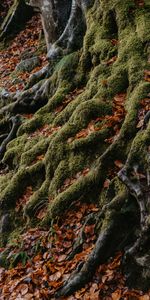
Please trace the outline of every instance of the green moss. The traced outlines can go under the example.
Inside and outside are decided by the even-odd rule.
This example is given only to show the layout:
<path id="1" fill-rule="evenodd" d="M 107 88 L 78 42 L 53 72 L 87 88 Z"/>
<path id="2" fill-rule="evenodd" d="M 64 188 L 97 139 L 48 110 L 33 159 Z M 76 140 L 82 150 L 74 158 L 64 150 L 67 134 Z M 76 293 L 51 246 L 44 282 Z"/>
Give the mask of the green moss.
<path id="1" fill-rule="evenodd" d="M 38 141 L 36 141 L 36 143 L 30 147 L 31 145 L 31 143 L 29 143 L 28 147 L 26 147 L 25 151 L 22 156 L 21 158 L 21 162 L 20 162 L 22 166 L 27 166 L 31 164 L 35 159 L 36 161 L 37 156 L 39 156 L 46 153 L 47 147 L 48 149 L 49 139 L 47 138 L 38 137 Z"/>
<path id="2" fill-rule="evenodd" d="M 27 170 L 22 169 L 18 171 L 17 174 L 14 175 L 9 183 L 3 192 L 1 196 L 1 201 L 5 207 L 12 207 L 16 201 L 17 198 L 21 196 L 24 190 L 27 185 L 27 180 L 28 174 Z M 23 188 L 21 189 L 20 190 L 20 185 Z"/>
<path id="3" fill-rule="evenodd" d="M 138 165 L 139 169 L 140 167 L 142 172 L 143 172 L 148 169 L 149 165 L 148 157 L 147 146 L 148 143 L 146 141 L 150 140 L 149 135 L 147 134 L 149 131 L 149 129 L 146 130 L 148 131 L 143 133 L 142 131 L 141 131 L 137 133 L 135 138 L 132 144 L 129 155 L 127 164 L 127 168 L 131 169 L 133 166 L 133 170 L 137 165 L 138 160 L 140 157 L 140 162 Z"/>
<path id="4" fill-rule="evenodd" d="M 138 110 L 140 107 L 140 101 L 146 97 L 149 90 L 150 83 L 143 81 L 141 81 L 136 87 L 131 94 L 129 93 L 127 102 L 126 103 L 126 108 L 128 112 L 126 116 L 125 120 L 122 126 L 121 133 L 122 137 L 123 137 L 128 140 L 133 136 L 136 134 L 137 130 L 136 126 L 137 124 Z M 130 98 L 129 96 L 130 94 Z"/>
<path id="5" fill-rule="evenodd" d="M 14 175 L 14 173 L 12 172 L 10 172 L 6 174 L 0 176 L 0 193 L 2 194 L 3 191 L 10 182 L 10 181 Z"/>
<path id="6" fill-rule="evenodd" d="M 48 216 L 50 219 L 53 218 L 57 217 L 57 216 L 62 214 L 65 210 L 67 210 L 72 203 L 73 201 L 77 200 L 82 196 L 83 196 L 85 192 L 90 192 L 92 188 L 92 183 L 94 180 L 93 173 L 91 176 L 91 174 L 84 177 L 83 177 L 76 182 L 70 187 L 65 191 L 57 195 L 57 196 L 50 204 L 48 208 Z"/>
<path id="7" fill-rule="evenodd" d="M 26 142 L 27 142 L 27 135 L 22 135 L 22 136 L 17 138 L 9 143 L 7 146 L 7 150 L 4 156 L 3 161 L 4 163 L 9 164 L 9 166 L 13 167 L 18 166 L 21 158 L 21 156 L 24 151 Z"/>
<path id="8" fill-rule="evenodd" d="M 100 207 L 103 207 L 103 205 L 108 204 L 112 201 L 114 200 L 111 200 L 122 193 L 125 193 L 126 189 L 125 185 L 120 181 L 118 177 L 114 177 L 111 181 L 108 188 L 107 189 L 103 189 L 103 190 L 100 195 L 99 202 Z M 119 207 L 119 202 L 118 205 Z"/>
<path id="9" fill-rule="evenodd" d="M 34 186 L 39 182 L 37 181 L 43 180 L 43 176 L 42 175 L 44 171 L 44 167 L 42 161 L 38 162 L 34 165 L 30 167 L 24 168 L 20 168 L 16 174 L 14 174 L 14 175 L 8 183 L 8 184 L 3 191 L 1 195 L 1 202 L 3 207 L 8 209 L 14 207 L 17 200 L 24 192 L 27 186 L 33 185 Z M 40 179 L 39 177 L 39 173 L 41 177 Z"/>
<path id="10" fill-rule="evenodd" d="M 136 29 L 137 35 L 142 42 L 142 43 L 147 42 L 150 40 L 150 30 L 149 32 L 150 24 L 150 12 L 146 7 L 145 10 L 139 11 L 137 12 L 135 21 L 136 23 Z"/>
<path id="11" fill-rule="evenodd" d="M 39 221 L 36 218 L 36 212 L 44 206 L 44 207 L 48 205 L 49 198 L 48 197 L 49 180 L 46 179 L 42 184 L 38 190 L 34 192 L 34 193 L 30 198 L 28 202 L 24 208 L 24 212 L 23 213 L 24 217 L 31 218 L 31 223 L 33 218 L 33 221 L 35 217 L 37 223 Z"/>

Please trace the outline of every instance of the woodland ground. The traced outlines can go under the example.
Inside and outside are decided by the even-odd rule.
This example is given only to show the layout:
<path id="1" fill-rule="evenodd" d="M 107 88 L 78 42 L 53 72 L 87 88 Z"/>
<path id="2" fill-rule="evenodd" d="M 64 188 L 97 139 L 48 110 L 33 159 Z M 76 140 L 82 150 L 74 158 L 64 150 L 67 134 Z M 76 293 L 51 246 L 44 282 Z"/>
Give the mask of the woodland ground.
<path id="1" fill-rule="evenodd" d="M 46 224 L 43 228 L 29 224 L 26 229 L 19 238 L 14 236 L 8 244 L 0 249 L 3 254 L 5 250 L 9 269 L 0 268 L 0 300 L 10 300 L 55 299 L 55 292 L 61 287 L 63 282 L 68 279 L 74 270 L 82 268 L 83 263 L 91 252 L 94 247 L 97 237 L 96 223 L 92 222 L 88 223 L 88 216 L 95 215 L 99 212 L 98 204 L 92 198 L 92 194 L 87 202 L 79 198 L 78 202 L 73 201 L 67 210 L 63 213 L 63 217 L 59 217 L 52 223 L 50 229 Z M 121 264 L 122 258 L 124 253 L 119 251 L 104 264 L 101 264 L 97 269 L 92 280 L 81 289 L 70 296 L 58 298 L 72 300 L 80 299 L 87 300 L 130 300 L 135 299 L 146 300 L 150 300 L 150 291 L 146 293 L 136 290 L 130 289 L 126 285 Z M 28 51 L 38 54 L 38 48 L 42 49 L 39 55 L 42 64 L 31 72 L 33 73 L 39 70 L 47 63 L 45 48 L 39 39 L 39 33 L 41 30 L 41 23 L 38 16 L 34 16 L 27 24 L 25 29 L 13 39 L 7 49 L 0 51 L 0 87 L 5 88 L 11 92 L 22 91 L 30 75 L 28 72 L 19 74 L 18 78 L 12 78 L 12 73 L 20 60 L 23 52 Z M 93 117 L 86 125 L 73 135 L 68 137 L 67 142 L 70 147 L 72 142 L 80 144 L 84 138 L 88 138 L 92 134 L 98 135 L 101 129 L 105 131 L 105 144 L 110 145 L 114 142 L 118 135 L 126 114 L 125 100 L 127 96 L 127 92 L 124 88 L 122 92 L 117 92 L 113 98 L 113 108 L 110 112 L 106 102 L 105 112 L 105 116 Z M 41 124 L 34 130 L 28 133 L 27 142 L 32 144 L 41 137 L 47 138 L 58 133 L 61 128 L 61 124 L 59 124 L 59 113 L 63 115 L 63 110 L 85 91 L 85 86 L 79 86 L 74 88 L 65 95 L 62 102 L 57 99 L 58 104 L 54 109 L 54 114 L 57 119 L 53 128 L 47 124 Z M 90 168 L 87 163 L 82 170 L 78 170 L 73 174 L 62 179 L 61 185 L 57 191 L 59 193 L 64 192 L 81 178 L 85 178 L 90 172 Z M 34 186 L 29 184 L 25 188 L 23 194 L 18 197 L 15 207 L 15 213 L 21 215 L 22 211 L 34 193 Z M 103 183 L 103 194 L 107 191 L 111 181 L 123 167 L 124 163 L 119 156 L 114 160 L 114 164 Z M 139 109 L 136 126 L 137 130 L 142 128 L 145 112 L 149 110 L 149 99 L 144 98 Z M 39 222 L 44 218 L 47 212 L 47 209 L 41 201 L 41 205 L 31 212 Z M 31 166 L 43 162 L 45 153 L 41 152 L 37 153 L 29 160 Z M 75 256 L 72 255 L 74 241 L 78 241 L 79 235 L 82 242 Z M 23 118 L 32 123 L 36 114 L 32 113 L 20 113 Z M 109 67 L 118 59 L 113 49 L 115 54 L 104 63 Z M 119 41 L 115 38 L 110 40 L 114 47 L 117 47 Z M 149 71 L 145 71 L 145 82 L 149 82 Z M 1 169 L 1 177 L 7 175 L 7 170 Z M 108 83 L 103 78 L 101 86 L 106 87 Z M 8 159 L 6 156 L 4 161 L 11 159 L 8 152 Z M 6 14 L 4 8 L 2 17 Z M 111 134 L 106 131 L 111 129 Z M 142 172 L 137 175 L 142 177 Z M 63 118 L 67 118 L 67 113 Z M 143 1 L 139 2 L 143 5 Z"/>

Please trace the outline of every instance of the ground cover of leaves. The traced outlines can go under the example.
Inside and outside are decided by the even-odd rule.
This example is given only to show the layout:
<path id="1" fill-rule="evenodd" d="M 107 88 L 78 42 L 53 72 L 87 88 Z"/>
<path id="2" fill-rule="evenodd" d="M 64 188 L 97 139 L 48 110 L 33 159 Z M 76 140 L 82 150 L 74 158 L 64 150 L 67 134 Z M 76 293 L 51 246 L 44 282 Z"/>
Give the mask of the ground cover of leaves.
<path id="1" fill-rule="evenodd" d="M 0 299 L 19 300 L 23 299 L 27 300 L 36 299 L 55 299 L 55 292 L 76 268 L 80 268 L 81 264 L 85 261 L 92 248 L 96 239 L 95 224 L 86 225 L 84 229 L 84 241 L 82 251 L 76 254 L 72 260 L 67 259 L 72 250 L 72 246 L 79 234 L 86 217 L 91 213 L 96 213 L 99 209 L 92 203 L 87 204 L 79 202 L 70 208 L 63 218 L 57 220 L 50 229 L 30 228 L 22 234 L 21 239 L 15 240 L 8 246 L 8 255 L 7 259 L 12 263 L 12 267 L 8 270 L 0 267 Z M 141 291 L 130 290 L 126 287 L 125 282 L 120 265 L 121 261 L 122 253 L 116 253 L 115 257 L 111 258 L 107 263 L 100 266 L 97 270 L 92 281 L 79 291 L 73 295 L 62 299 L 74 300 L 78 299 L 91 300 L 96 300 L 101 299 L 108 300 L 135 299 L 146 300 L 150 299 L 150 293 L 144 295 Z M 30 187 L 23 197 L 29 197 L 31 191 Z"/>
<path id="2" fill-rule="evenodd" d="M 34 73 L 43 67 L 46 63 L 46 55 L 44 51 L 40 53 L 39 57 L 40 59 L 40 65 L 30 72 L 23 72 L 17 75 L 17 82 L 13 81 L 13 79 L 11 75 L 14 70 L 16 66 L 26 54 L 31 56 L 35 56 L 40 43 L 39 34 L 41 32 L 42 28 L 41 20 L 39 15 L 34 15 L 31 20 L 26 23 L 26 28 L 19 33 L 13 40 L 8 47 L 0 52 L 0 88 L 4 88 L 10 92 L 14 92 L 19 91 L 23 89 L 30 75 Z"/>

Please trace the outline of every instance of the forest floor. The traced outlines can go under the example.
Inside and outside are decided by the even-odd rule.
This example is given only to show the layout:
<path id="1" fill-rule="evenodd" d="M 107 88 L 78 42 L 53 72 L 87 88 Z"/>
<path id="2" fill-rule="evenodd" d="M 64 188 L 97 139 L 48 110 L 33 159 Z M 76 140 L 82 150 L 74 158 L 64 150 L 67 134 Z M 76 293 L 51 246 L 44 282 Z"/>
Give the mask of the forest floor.
<path id="1" fill-rule="evenodd" d="M 85 219 L 91 212 L 95 213 L 99 210 L 93 203 L 86 204 L 79 201 L 74 207 L 70 208 L 63 218 L 57 220 L 50 229 L 32 228 L 28 228 L 26 232 L 23 232 L 21 238 L 15 239 L 5 248 L 1 248 L 0 252 L 6 250 L 7 254 L 7 258 L 12 267 L 7 270 L 0 267 L 0 300 L 7 300 L 55 299 L 55 293 L 57 290 L 76 268 L 80 268 L 83 263 L 94 246 L 96 240 L 95 225 L 91 224 L 84 227 L 84 242 L 82 248 L 70 261 L 68 257 L 72 250 L 72 246 L 76 240 L 84 223 Z M 121 299 L 132 300 L 136 299 L 145 300 L 150 300 L 150 292 L 145 294 L 141 291 L 131 290 L 126 286 L 121 265 L 122 253 L 116 253 L 115 257 L 112 257 L 107 263 L 100 266 L 97 270 L 92 281 L 74 295 L 60 299 L 74 300 L 78 299 L 89 300 L 117 300 Z M 0 52 L 0 88 L 4 88 L 11 92 L 18 92 L 23 89 L 31 73 L 20 73 L 18 82 L 12 81 L 12 73 L 15 69 L 16 65 L 20 62 L 22 55 L 25 51 L 36 53 L 40 43 L 39 36 L 41 29 L 41 23 L 39 17 L 34 16 L 27 24 L 25 29 L 17 35 L 6 49 Z M 17 202 L 16 209 L 19 213 L 20 208 L 26 203 L 32 194 L 32 187 L 29 186 L 24 194 Z M 41 65 L 32 71 L 32 73 L 36 72 L 46 64 L 46 53 L 43 51 L 40 55 Z M 37 218 L 41 220 L 45 212 L 42 208 L 38 213 Z M 89 133 L 83 130 L 76 138 L 79 138 Z M 65 182 L 65 186 L 71 185 L 75 177 Z M 143 117 L 142 110 L 139 118 L 139 127 Z M 119 159 L 116 163 L 116 168 L 121 168 Z M 109 184 L 109 179 L 104 184 L 104 188 L 107 188 Z M 85 174 L 89 170 L 84 170 Z M 110 121 L 114 120 L 114 115 L 113 117 Z M 36 159 L 42 159 L 42 156 Z"/>

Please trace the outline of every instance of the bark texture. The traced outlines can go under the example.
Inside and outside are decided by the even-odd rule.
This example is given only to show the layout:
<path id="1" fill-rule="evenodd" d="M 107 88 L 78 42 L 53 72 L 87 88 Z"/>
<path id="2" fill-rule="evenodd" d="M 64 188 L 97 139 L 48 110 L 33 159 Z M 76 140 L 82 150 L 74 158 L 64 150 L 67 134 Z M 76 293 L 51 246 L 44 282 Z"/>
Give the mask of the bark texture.
<path id="1" fill-rule="evenodd" d="M 49 64 L 42 70 L 30 78 L 27 89 L 18 95 L 6 95 L 5 99 L 6 103 L 0 110 L 0 129 L 2 134 L 7 134 L 9 116 L 21 115 L 25 113 L 36 112 L 31 120 L 26 120 L 21 116 L 22 122 L 17 132 L 17 137 L 6 145 L 6 135 L 1 147 L 5 144 L 6 151 L 3 150 L 2 168 L 7 170 L 0 177 L 1 198 L 0 202 L 2 223 L 6 215 L 12 220 L 10 230 L 1 225 L 1 243 L 6 243 L 8 234 L 10 238 L 14 231 L 27 225 L 38 223 L 37 214 L 42 204 L 46 212 L 39 226 L 50 225 L 52 220 L 61 216 L 67 208 L 80 198 L 83 201 L 96 201 L 99 205 L 99 212 L 94 216 L 97 224 L 97 242 L 87 261 L 69 279 L 57 293 L 57 297 L 68 295 L 82 286 L 90 279 L 97 266 L 102 263 L 118 250 L 122 250 L 124 254 L 123 264 L 129 285 L 143 289 L 149 288 L 150 272 L 150 234 L 150 132 L 149 111 L 145 116 L 143 125 L 139 129 L 137 125 L 143 101 L 149 104 L 150 96 L 150 88 L 149 75 L 144 75 L 150 68 L 150 5 L 148 0 L 141 7 L 138 1 L 125 0 L 97 1 L 82 1 L 74 0 L 69 4 L 64 0 L 64 7 L 69 7 L 65 19 L 61 18 L 59 1 L 45 1 L 52 7 L 51 18 L 52 25 L 49 30 L 45 22 L 44 27 L 49 34 L 47 39 Z M 113 115 L 113 107 L 117 97 L 122 97 L 126 114 L 122 116 L 117 132 L 108 125 L 109 117 Z M 16 202 L 23 193 L 28 185 L 32 185 L 34 192 L 30 199 L 18 216 L 15 211 Z M 119 159 L 125 164 L 122 169 L 112 173 L 114 162 Z M 105 179 L 110 179 L 109 187 L 105 190 L 104 185 Z M 65 185 L 66 179 L 75 178 L 72 184 Z M 44 135 L 39 132 L 45 126 L 49 133 Z M 74 254 L 79 245 L 82 241 L 75 241 Z M 85 128 L 89 128 L 89 132 L 85 137 L 82 133 Z M 36 1 L 36 5 L 42 10 L 41 1 Z M 92 120 L 97 129 L 90 129 Z M 43 160 L 36 160 L 39 155 L 43 155 Z M 61 28 L 59 37 L 57 28 Z M 87 176 L 82 176 L 85 169 Z M 45 13 L 43 9 L 42 19 Z M 29 2 L 34 5 L 34 1 Z"/>

